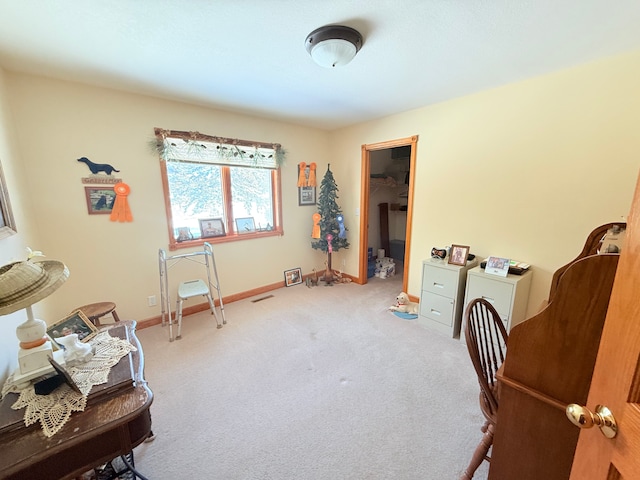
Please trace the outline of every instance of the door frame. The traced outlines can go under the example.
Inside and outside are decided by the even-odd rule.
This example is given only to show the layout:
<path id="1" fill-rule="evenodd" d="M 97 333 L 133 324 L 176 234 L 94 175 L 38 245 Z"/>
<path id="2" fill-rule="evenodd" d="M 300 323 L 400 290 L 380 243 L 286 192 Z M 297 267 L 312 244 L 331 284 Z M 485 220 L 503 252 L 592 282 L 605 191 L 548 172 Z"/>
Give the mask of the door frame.
<path id="1" fill-rule="evenodd" d="M 403 291 L 407 292 L 410 254 L 413 210 L 413 198 L 418 135 L 371 144 L 362 144 L 361 149 L 361 188 L 360 213 L 359 269 L 357 283 L 362 284 L 367 284 L 368 244 L 369 206 L 370 188 L 370 152 L 404 146 L 411 146 L 409 180 L 407 203 L 407 213 L 404 266 L 403 273 Z"/>

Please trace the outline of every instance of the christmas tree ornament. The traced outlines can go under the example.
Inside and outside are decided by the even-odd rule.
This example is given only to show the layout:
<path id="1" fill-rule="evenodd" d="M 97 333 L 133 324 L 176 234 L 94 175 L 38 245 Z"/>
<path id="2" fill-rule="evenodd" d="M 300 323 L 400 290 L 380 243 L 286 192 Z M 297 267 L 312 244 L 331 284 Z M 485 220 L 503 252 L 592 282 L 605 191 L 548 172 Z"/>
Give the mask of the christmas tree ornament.
<path id="1" fill-rule="evenodd" d="M 316 213 L 312 214 L 313 221 L 312 238 L 317 239 L 321 238 L 319 222 L 321 218 L 320 214 Z"/>
<path id="2" fill-rule="evenodd" d="M 329 234 L 328 233 L 326 237 L 327 239 L 328 249 L 328 253 L 332 253 L 333 252 L 332 245 L 333 235 Z"/>
<path id="3" fill-rule="evenodd" d="M 346 238 L 346 230 L 344 224 L 344 219 L 343 215 L 338 215 L 337 219 L 339 226 L 339 233 L 338 237 L 341 238 Z"/>
<path id="4" fill-rule="evenodd" d="M 130 187 L 126 184 L 121 182 L 114 185 L 114 189 L 116 196 L 110 217 L 110 221 L 131 222 L 133 218 L 128 204 L 127 197 L 130 192 Z"/>

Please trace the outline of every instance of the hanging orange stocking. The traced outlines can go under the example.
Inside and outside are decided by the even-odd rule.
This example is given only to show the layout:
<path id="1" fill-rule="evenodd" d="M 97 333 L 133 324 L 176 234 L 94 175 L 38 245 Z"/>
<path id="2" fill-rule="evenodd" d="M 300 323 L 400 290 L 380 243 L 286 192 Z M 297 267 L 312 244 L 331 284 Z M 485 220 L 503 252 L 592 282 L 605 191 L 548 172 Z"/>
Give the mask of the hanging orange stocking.
<path id="1" fill-rule="evenodd" d="M 305 175 L 306 163 L 304 162 L 300 162 L 299 165 L 299 176 L 297 186 L 300 187 L 306 187 L 307 185 L 307 180 Z"/>
<path id="2" fill-rule="evenodd" d="M 126 184 L 121 182 L 114 185 L 114 189 L 116 196 L 110 217 L 110 221 L 131 222 L 133 218 L 128 204 L 127 197 L 130 192 L 130 187 Z"/>
<path id="3" fill-rule="evenodd" d="M 316 187 L 316 164 L 317 163 L 313 162 L 310 165 L 310 169 L 308 181 L 308 186 L 312 187 Z"/>

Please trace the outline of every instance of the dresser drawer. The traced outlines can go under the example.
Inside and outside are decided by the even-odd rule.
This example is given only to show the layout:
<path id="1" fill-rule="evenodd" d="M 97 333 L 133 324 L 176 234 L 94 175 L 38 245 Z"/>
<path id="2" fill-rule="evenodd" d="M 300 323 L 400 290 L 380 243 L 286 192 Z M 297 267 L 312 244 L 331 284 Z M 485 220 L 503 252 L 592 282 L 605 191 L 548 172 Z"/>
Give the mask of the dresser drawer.
<path id="1" fill-rule="evenodd" d="M 510 315 L 514 288 L 513 284 L 493 280 L 486 275 L 481 277 L 469 275 L 467 286 L 467 303 L 475 298 L 483 298 L 491 303 L 500 315 L 505 322 Z"/>
<path id="2" fill-rule="evenodd" d="M 426 291 L 447 297 L 452 298 L 455 296 L 459 278 L 459 273 L 460 272 L 426 264 L 423 269 L 422 289 Z"/>
<path id="3" fill-rule="evenodd" d="M 420 304 L 420 315 L 421 315 L 441 324 L 449 326 L 453 326 L 454 314 L 454 300 L 446 297 L 428 292 L 423 292 Z"/>

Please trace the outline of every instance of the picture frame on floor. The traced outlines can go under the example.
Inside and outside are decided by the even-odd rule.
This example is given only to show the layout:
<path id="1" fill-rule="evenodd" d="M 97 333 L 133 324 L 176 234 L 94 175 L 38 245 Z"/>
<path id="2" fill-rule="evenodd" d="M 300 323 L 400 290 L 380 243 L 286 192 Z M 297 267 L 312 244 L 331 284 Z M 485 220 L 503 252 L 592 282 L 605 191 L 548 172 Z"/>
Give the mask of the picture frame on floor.
<path id="1" fill-rule="evenodd" d="M 285 286 L 288 287 L 302 283 L 302 277 L 301 268 L 290 269 L 285 271 L 284 274 L 285 282 Z"/>

